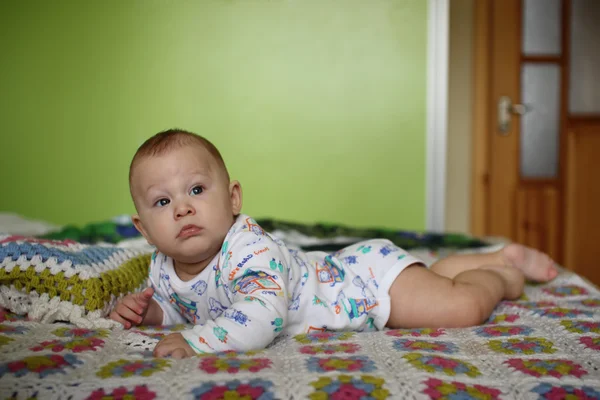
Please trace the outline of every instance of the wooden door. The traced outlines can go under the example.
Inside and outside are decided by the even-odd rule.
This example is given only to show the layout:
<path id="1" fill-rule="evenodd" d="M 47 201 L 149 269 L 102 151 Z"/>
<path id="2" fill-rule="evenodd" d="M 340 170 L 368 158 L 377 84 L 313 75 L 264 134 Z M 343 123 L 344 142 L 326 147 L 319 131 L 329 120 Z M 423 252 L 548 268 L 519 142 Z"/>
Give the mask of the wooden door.
<path id="1" fill-rule="evenodd" d="M 558 50 L 530 49 L 531 45 L 523 39 L 527 26 L 524 3 L 520 0 L 478 1 L 479 9 L 484 8 L 484 17 L 477 21 L 480 30 L 482 23 L 487 31 L 486 40 L 479 45 L 484 47 L 488 74 L 487 101 L 478 107 L 486 107 L 484 118 L 479 122 L 479 129 L 487 134 L 486 143 L 478 149 L 487 148 L 487 163 L 476 183 L 485 186 L 485 210 L 479 217 L 480 231 L 487 235 L 501 236 L 541 249 L 560 259 L 559 236 L 561 221 L 559 210 L 562 197 L 562 178 L 560 166 L 560 140 L 564 126 L 565 93 L 567 89 L 562 78 L 566 72 L 566 58 L 564 48 L 564 37 L 556 38 L 554 45 Z M 543 160 L 530 162 L 531 141 L 545 141 L 546 146 L 537 144 L 553 154 L 539 154 Z M 551 99 L 550 104 L 544 104 L 544 94 L 527 95 L 526 86 L 534 86 L 534 90 L 540 90 L 541 81 L 549 77 L 555 81 L 549 82 L 545 92 Z M 547 138 L 541 138 L 535 124 L 541 120 L 543 126 L 552 128 L 552 135 Z M 528 104 L 523 105 L 526 97 L 531 97 Z M 561 17 L 556 23 L 564 23 Z"/>
<path id="2" fill-rule="evenodd" d="M 576 110 L 570 88 L 570 81 L 581 87 L 579 77 L 570 75 L 571 47 L 580 45 L 571 41 L 571 22 L 573 18 L 583 24 L 575 26 L 581 31 L 587 13 L 600 12 L 600 3 L 589 0 L 477 0 L 475 4 L 474 114 L 473 159 L 472 232 L 479 235 L 500 236 L 544 250 L 563 264 L 568 257 L 569 267 L 588 276 L 597 276 L 600 284 L 600 267 L 588 266 L 600 247 L 582 243 L 585 220 L 600 224 L 600 211 L 592 209 L 590 201 L 584 201 L 580 196 L 585 196 L 582 184 L 574 185 L 574 175 L 586 185 L 596 178 L 594 169 L 584 169 L 582 162 L 574 161 L 580 151 L 587 162 L 600 162 L 600 143 L 594 135 L 599 133 L 592 123 L 600 119 L 600 101 L 588 96 L 586 105 L 593 111 L 584 115 Z M 598 62 L 597 76 L 586 76 L 592 86 L 600 77 L 600 57 L 592 56 L 592 64 Z M 600 42 L 600 30 L 589 24 L 592 36 L 597 35 L 596 43 Z M 585 132 L 585 138 L 574 139 L 578 132 Z M 594 45 L 590 45 L 590 54 L 595 54 Z M 583 212 L 581 206 L 589 207 Z M 577 12 L 572 15 L 573 6 Z"/>

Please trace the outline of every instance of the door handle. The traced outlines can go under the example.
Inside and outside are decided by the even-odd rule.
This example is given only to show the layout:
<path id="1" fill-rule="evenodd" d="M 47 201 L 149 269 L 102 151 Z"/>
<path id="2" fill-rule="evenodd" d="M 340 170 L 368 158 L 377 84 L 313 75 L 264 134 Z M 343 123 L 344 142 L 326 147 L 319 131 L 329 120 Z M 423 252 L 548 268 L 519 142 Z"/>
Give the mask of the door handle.
<path id="1" fill-rule="evenodd" d="M 526 104 L 513 104 L 509 96 L 501 96 L 498 102 L 498 127 L 500 134 L 505 136 L 509 134 L 512 114 L 523 115 L 533 109 L 531 106 Z"/>

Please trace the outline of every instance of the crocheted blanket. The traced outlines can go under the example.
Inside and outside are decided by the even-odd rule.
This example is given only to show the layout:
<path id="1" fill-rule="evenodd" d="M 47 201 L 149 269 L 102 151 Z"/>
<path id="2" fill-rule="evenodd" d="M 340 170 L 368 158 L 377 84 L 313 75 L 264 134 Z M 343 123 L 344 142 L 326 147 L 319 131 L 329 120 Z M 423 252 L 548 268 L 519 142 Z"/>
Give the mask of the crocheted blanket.
<path id="1" fill-rule="evenodd" d="M 436 329 L 387 330 L 373 333 L 338 332 L 320 332 L 279 339 L 265 350 L 245 353 L 233 352 L 201 356 L 183 360 L 153 358 L 151 351 L 155 343 L 166 334 L 183 329 L 183 325 L 128 330 L 103 328 L 82 328 L 68 323 L 40 323 L 0 308 L 0 394 L 2 398 L 85 399 L 117 398 L 146 399 L 162 398 L 233 399 L 383 399 L 390 398 L 475 399 L 600 399 L 600 291 L 580 277 L 563 270 L 557 279 L 549 284 L 528 285 L 524 296 L 517 301 L 501 303 L 485 325 L 464 329 Z M 431 253 L 419 254 L 431 259 Z"/>
<path id="2" fill-rule="evenodd" d="M 381 238 L 390 240 L 398 246 L 407 250 L 418 248 L 437 249 L 444 248 L 463 249 L 485 247 L 487 243 L 471 236 L 455 233 L 416 232 L 412 231 L 378 228 L 359 228 L 333 224 L 320 223 L 316 224 L 303 224 L 271 219 L 257 219 L 257 223 L 267 231 L 271 232 L 290 245 L 298 247 L 308 251 L 320 250 L 333 252 L 351 243 L 364 239 Z M 132 224 L 129 216 L 123 215 L 110 220 L 87 224 L 82 227 L 69 225 L 59 230 L 43 235 L 42 239 L 61 240 L 70 240 L 81 243 L 93 244 L 98 243 L 118 243 L 128 239 L 141 237 L 139 233 Z"/>
<path id="3" fill-rule="evenodd" d="M 151 247 L 146 244 L 141 244 L 136 247 L 125 248 L 111 245 L 86 245 L 69 240 L 59 241 L 0 234 L 0 305 L 20 314 L 26 314 L 30 319 L 42 322 L 67 321 L 82 327 L 111 327 L 117 324 L 104 318 L 112 308 L 118 298 L 145 286 L 148 275 Z"/>

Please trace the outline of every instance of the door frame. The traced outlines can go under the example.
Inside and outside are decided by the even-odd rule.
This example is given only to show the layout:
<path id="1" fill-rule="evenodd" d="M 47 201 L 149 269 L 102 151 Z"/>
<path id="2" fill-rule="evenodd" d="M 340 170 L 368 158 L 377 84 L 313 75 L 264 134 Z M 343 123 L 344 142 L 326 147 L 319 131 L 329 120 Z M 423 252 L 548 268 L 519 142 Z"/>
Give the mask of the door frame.
<path id="1" fill-rule="evenodd" d="M 426 222 L 426 230 L 434 232 L 443 232 L 445 228 L 447 141 L 447 129 L 449 50 L 449 0 L 428 0 L 427 62 L 426 149 L 426 206 L 425 210 Z"/>
<path id="2" fill-rule="evenodd" d="M 487 218 L 488 206 L 488 187 L 490 166 L 489 161 L 489 131 L 491 123 L 490 79 L 491 35 L 491 0 L 476 0 L 474 6 L 473 47 L 472 71 L 473 69 L 472 104 L 472 156 L 470 228 L 472 234 L 478 236 L 486 236 L 488 224 Z"/>

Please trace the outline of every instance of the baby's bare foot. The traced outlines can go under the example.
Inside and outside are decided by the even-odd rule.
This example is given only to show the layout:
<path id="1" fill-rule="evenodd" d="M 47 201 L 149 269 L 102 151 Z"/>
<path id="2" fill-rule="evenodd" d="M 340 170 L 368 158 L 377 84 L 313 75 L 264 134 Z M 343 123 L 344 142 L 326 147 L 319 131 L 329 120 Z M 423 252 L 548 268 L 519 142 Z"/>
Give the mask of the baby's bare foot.
<path id="1" fill-rule="evenodd" d="M 513 243 L 506 246 L 500 251 L 505 264 L 519 268 L 528 280 L 543 282 L 549 281 L 553 279 L 558 275 L 558 271 L 555 266 L 553 260 L 546 254 L 534 249 L 515 243 Z"/>

